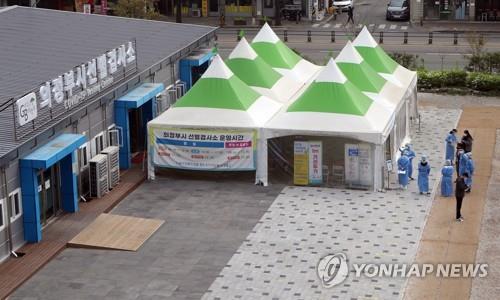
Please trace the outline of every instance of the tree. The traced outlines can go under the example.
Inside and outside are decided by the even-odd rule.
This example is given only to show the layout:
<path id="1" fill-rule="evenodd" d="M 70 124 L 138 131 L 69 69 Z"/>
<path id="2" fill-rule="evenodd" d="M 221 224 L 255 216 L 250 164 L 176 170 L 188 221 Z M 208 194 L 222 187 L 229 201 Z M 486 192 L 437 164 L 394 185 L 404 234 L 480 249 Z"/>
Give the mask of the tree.
<path id="1" fill-rule="evenodd" d="M 153 0 L 118 0 L 117 3 L 110 3 L 110 8 L 112 8 L 115 15 L 123 17 L 135 18 L 146 19 L 159 19 L 160 15 L 154 8 Z"/>

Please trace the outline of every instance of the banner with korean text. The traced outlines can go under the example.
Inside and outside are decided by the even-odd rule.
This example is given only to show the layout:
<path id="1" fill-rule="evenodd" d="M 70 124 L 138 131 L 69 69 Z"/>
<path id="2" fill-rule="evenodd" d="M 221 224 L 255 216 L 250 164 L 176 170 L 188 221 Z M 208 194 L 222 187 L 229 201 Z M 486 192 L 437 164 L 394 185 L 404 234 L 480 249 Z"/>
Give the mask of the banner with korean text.
<path id="1" fill-rule="evenodd" d="M 255 131 L 218 131 L 197 129 L 153 128 L 150 128 L 150 140 L 154 166 L 184 169 L 200 170 L 223 171 L 234 171 L 255 170 L 256 136 Z"/>

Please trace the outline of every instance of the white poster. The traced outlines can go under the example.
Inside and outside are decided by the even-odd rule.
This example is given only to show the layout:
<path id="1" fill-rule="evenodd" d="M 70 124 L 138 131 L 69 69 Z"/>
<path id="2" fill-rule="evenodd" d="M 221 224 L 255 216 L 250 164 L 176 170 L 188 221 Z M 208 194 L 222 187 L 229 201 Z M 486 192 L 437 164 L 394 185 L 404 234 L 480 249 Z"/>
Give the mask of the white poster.
<path id="1" fill-rule="evenodd" d="M 372 161 L 372 155 L 371 146 L 367 144 L 359 144 L 359 155 L 358 159 L 359 165 L 359 184 L 363 186 L 371 186 L 373 182 Z"/>
<path id="2" fill-rule="evenodd" d="M 372 152 L 370 144 L 345 144 L 345 179 L 346 183 L 356 185 L 365 186 L 369 186 L 373 185 L 372 156 Z"/>
<path id="3" fill-rule="evenodd" d="M 345 144 L 345 182 L 351 184 L 359 182 L 359 149 L 358 144 Z"/>
<path id="4" fill-rule="evenodd" d="M 219 131 L 180 129 L 168 128 L 158 129 L 154 128 L 150 134 L 150 143 L 152 144 L 153 156 L 153 162 L 155 166 L 185 169 L 222 171 L 226 170 L 230 171 L 241 170 L 255 170 L 256 134 L 252 131 Z"/>
<path id="5" fill-rule="evenodd" d="M 310 141 L 309 144 L 309 183 L 313 185 L 318 184 L 322 184 L 323 180 L 322 173 L 322 141 Z"/>

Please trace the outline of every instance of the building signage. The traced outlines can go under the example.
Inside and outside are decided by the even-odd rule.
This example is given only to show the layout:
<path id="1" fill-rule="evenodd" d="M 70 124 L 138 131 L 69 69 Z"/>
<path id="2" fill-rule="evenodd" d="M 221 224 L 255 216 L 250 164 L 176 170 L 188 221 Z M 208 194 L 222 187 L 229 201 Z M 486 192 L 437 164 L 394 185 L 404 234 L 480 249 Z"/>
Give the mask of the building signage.
<path id="1" fill-rule="evenodd" d="M 255 170 L 256 135 L 254 131 L 219 131 L 186 129 L 163 128 L 159 129 L 155 128 L 150 130 L 150 140 L 154 165 L 165 167 L 184 169 L 221 171 L 230 170 Z"/>
<path id="2" fill-rule="evenodd" d="M 33 120 L 37 117 L 37 109 L 36 94 L 33 92 L 21 98 L 16 101 L 16 108 L 15 108 L 17 116 L 18 121 L 21 126 Z"/>
<path id="3" fill-rule="evenodd" d="M 204 17 L 208 17 L 208 0 L 202 0 L 202 16 Z"/>
<path id="4" fill-rule="evenodd" d="M 127 65 L 135 64 L 136 60 L 135 46 L 133 42 L 128 42 L 66 72 L 43 84 L 33 92 L 16 101 L 18 121 L 20 127 L 37 118 L 39 110 L 46 109 L 61 109 L 64 111 L 69 110 L 90 98 L 98 94 L 113 84 L 115 80 L 114 76 L 120 69 L 124 71 Z M 26 104 L 26 97 L 36 102 L 28 108 Z"/>
<path id="5" fill-rule="evenodd" d="M 294 185 L 308 185 L 309 181 L 308 170 L 309 172 L 308 165 L 308 160 L 309 162 L 308 156 L 309 146 L 308 142 L 300 141 L 295 141 L 294 144 Z"/>
<path id="6" fill-rule="evenodd" d="M 322 184 L 323 180 L 322 171 L 322 141 L 310 141 L 309 144 L 309 184 L 315 185 Z"/>

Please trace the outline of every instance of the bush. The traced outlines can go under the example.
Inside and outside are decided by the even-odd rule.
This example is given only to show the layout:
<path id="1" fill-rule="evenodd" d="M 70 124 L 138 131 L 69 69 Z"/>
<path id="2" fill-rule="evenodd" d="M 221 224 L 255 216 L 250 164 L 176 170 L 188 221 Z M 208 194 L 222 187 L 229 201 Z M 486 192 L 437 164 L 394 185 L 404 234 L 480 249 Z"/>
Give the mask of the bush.
<path id="1" fill-rule="evenodd" d="M 418 70 L 418 86 L 422 89 L 446 89 L 446 91 L 452 90 L 467 89 L 479 92 L 500 92 L 500 75 L 475 72 L 469 73 L 460 70 L 442 71 L 436 71 Z"/>
<path id="2" fill-rule="evenodd" d="M 484 73 L 480 73 L 474 72 L 476 73 L 470 73 L 468 74 L 466 86 L 473 90 L 480 91 L 486 91 L 484 92 L 493 91 L 500 91 L 500 75 L 496 75 Z"/>

